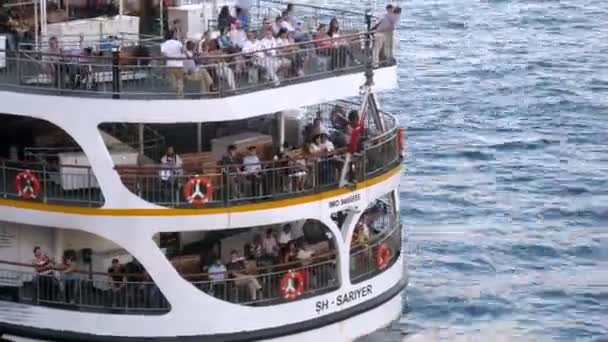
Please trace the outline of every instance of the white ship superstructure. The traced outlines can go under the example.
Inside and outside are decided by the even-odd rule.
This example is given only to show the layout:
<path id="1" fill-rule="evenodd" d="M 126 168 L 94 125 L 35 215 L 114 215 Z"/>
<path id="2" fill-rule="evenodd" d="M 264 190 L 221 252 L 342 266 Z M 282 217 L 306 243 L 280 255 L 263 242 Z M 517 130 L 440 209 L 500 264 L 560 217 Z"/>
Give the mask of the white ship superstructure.
<path id="1" fill-rule="evenodd" d="M 40 339 L 82 341 L 163 340 L 222 341 L 276 340 L 290 339 L 351 340 L 370 333 L 394 321 L 401 312 L 401 292 L 407 283 L 399 211 L 399 181 L 403 172 L 404 132 L 395 117 L 381 110 L 375 93 L 397 87 L 396 61 L 384 52 L 375 58 L 371 14 L 295 4 L 291 15 L 302 36 L 297 42 L 260 51 L 264 54 L 218 52 L 193 58 L 194 69 L 177 68 L 167 61 L 187 61 L 161 56 L 160 39 L 133 34 L 83 35 L 75 40 L 68 20 L 57 36 L 43 31 L 38 42 L 0 51 L 0 156 L 0 333 Z M 266 25 L 288 5 L 273 0 L 258 0 L 247 12 L 251 32 Z M 188 13 L 211 18 L 223 6 L 231 3 L 193 1 L 166 11 L 189 20 Z M 335 17 L 341 35 L 317 37 L 317 27 Z M 183 24 L 185 40 L 194 40 L 193 27 L 215 28 L 218 22 L 207 18 L 200 24 Z M 87 55 L 66 54 L 67 47 L 75 45 Z M 61 50 L 57 54 L 47 45 L 52 35 Z M 276 62 L 276 79 L 268 76 Z M 114 23 L 112 27 L 132 27 Z"/>

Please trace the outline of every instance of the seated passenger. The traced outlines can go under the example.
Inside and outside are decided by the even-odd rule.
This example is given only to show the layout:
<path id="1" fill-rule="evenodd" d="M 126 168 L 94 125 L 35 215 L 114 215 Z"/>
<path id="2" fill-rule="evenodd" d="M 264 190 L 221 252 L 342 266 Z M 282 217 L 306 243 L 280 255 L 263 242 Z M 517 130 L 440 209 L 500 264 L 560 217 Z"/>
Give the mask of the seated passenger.
<path id="1" fill-rule="evenodd" d="M 304 266 L 308 265 L 312 263 L 312 259 L 315 253 L 315 251 L 309 248 L 307 241 L 303 240 L 301 248 L 298 249 L 297 256 L 296 256 L 299 261 L 301 261 L 303 266 Z"/>
<path id="2" fill-rule="evenodd" d="M 238 19 L 231 27 L 229 33 L 228 31 L 228 35 L 231 41 L 235 45 L 237 49 L 242 49 L 242 48 L 244 44 L 247 40 L 247 36 L 246 32 L 243 28 L 241 23 Z"/>
<path id="3" fill-rule="evenodd" d="M 290 264 L 295 262 L 298 261 L 297 254 L 298 256 L 298 250 L 295 241 L 291 241 L 288 245 L 287 250 L 283 257 L 282 263 L 285 264 Z"/>
<path id="4" fill-rule="evenodd" d="M 262 242 L 263 243 L 264 255 L 267 257 L 274 259 L 278 257 L 279 251 L 279 245 L 271 227 L 266 231 L 266 235 L 264 238 Z"/>
<path id="5" fill-rule="evenodd" d="M 221 298 L 225 298 L 225 285 L 224 280 L 226 279 L 226 275 L 227 269 L 219 257 L 214 257 L 213 263 L 208 267 L 208 277 L 211 283 L 211 290 L 214 296 Z"/>
<path id="6" fill-rule="evenodd" d="M 314 37 L 314 44 L 318 54 L 327 56 L 331 55 L 331 49 L 333 45 L 331 38 L 327 33 L 327 24 L 320 24 Z"/>
<path id="7" fill-rule="evenodd" d="M 277 16 L 275 19 L 275 23 L 272 25 L 273 35 L 278 36 L 281 29 L 284 29 L 289 32 L 294 32 L 295 28 L 287 21 L 285 17 L 281 16 Z"/>
<path id="8" fill-rule="evenodd" d="M 201 47 L 202 48 L 200 54 L 205 64 L 208 64 L 210 73 L 214 76 L 219 87 L 219 80 L 224 80 L 228 83 L 229 89 L 233 90 L 236 89 L 236 83 L 234 73 L 227 63 L 225 57 L 221 54 L 223 54 L 218 45 L 217 40 L 213 39 L 209 39 L 204 42 Z"/>
<path id="9" fill-rule="evenodd" d="M 189 80 L 200 81 L 200 89 L 201 93 L 209 93 L 213 84 L 213 80 L 207 70 L 204 66 L 200 67 L 196 65 L 195 58 L 195 43 L 189 40 L 186 44 L 186 49 L 185 54 L 186 58 L 183 62 L 185 74 L 185 78 Z"/>
<path id="10" fill-rule="evenodd" d="M 217 40 L 220 48 L 222 51 L 228 54 L 238 53 L 240 51 L 235 42 L 231 40 L 231 32 L 233 25 L 226 27 L 221 33 Z"/>
<path id="11" fill-rule="evenodd" d="M 264 57 L 263 59 L 263 63 L 268 79 L 274 82 L 275 86 L 279 86 L 280 81 L 277 75 L 277 72 L 281 66 L 281 60 L 277 58 L 277 45 L 276 41 L 273 36 L 272 31 L 268 30 L 264 33 L 263 37 L 259 43 Z"/>
<path id="12" fill-rule="evenodd" d="M 267 32 L 269 29 L 272 33 L 273 25 L 273 24 L 270 18 L 268 17 L 264 17 L 262 26 L 261 27 L 257 32 L 257 35 L 255 35 L 259 38 L 264 37 L 266 31 Z"/>
<path id="13" fill-rule="evenodd" d="M 239 287 L 242 286 L 246 286 L 249 291 L 249 295 L 250 299 L 254 301 L 257 300 L 257 293 L 261 288 L 261 286 L 257 279 L 252 275 L 247 273 L 246 266 L 244 258 L 240 256 L 236 250 L 231 250 L 231 260 L 227 268 L 230 273 L 231 277 L 235 278 L 234 284 Z"/>
<path id="14" fill-rule="evenodd" d="M 278 242 L 279 244 L 280 250 L 280 254 L 284 256 L 287 252 L 289 242 L 293 240 L 292 236 L 291 225 L 289 224 L 285 224 L 282 229 L 281 233 L 280 233 Z"/>

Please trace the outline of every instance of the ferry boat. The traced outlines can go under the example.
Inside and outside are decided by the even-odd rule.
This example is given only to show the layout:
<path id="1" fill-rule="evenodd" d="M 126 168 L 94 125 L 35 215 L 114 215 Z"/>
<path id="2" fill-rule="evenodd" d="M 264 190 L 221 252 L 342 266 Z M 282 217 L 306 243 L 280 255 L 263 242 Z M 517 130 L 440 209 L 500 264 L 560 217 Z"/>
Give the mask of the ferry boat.
<path id="1" fill-rule="evenodd" d="M 45 18 L 39 38 L 11 49 L 0 46 L 0 263 L 0 332 L 6 336 L 68 341 L 149 341 L 354 340 L 388 325 L 400 316 L 407 275 L 402 244 L 404 237 L 399 217 L 399 180 L 403 173 L 404 131 L 395 117 L 381 109 L 376 93 L 398 87 L 396 63 L 389 47 L 377 48 L 377 33 L 372 31 L 375 18 L 371 14 L 271 0 L 259 0 L 244 12 L 251 31 L 292 21 L 299 39 L 287 33 L 288 44 L 249 52 L 203 51 L 203 56 L 166 57 L 161 39 L 116 31 L 133 24 L 122 8 L 116 17 L 75 18 L 77 2 L 55 30 Z M 190 1 L 165 10 L 165 15 L 184 13 L 214 18 L 224 4 L 234 11 L 233 2 Z M 216 21 L 204 21 L 210 34 L 195 39 L 188 25 L 170 28 L 189 40 L 212 39 Z M 35 1 L 21 9 L 43 16 L 60 9 Z M 317 36 L 317 27 L 332 20 L 340 26 L 339 36 Z M 113 20 L 107 31 L 73 35 L 75 24 L 97 30 Z M 181 25 L 171 17 L 167 25 Z"/>

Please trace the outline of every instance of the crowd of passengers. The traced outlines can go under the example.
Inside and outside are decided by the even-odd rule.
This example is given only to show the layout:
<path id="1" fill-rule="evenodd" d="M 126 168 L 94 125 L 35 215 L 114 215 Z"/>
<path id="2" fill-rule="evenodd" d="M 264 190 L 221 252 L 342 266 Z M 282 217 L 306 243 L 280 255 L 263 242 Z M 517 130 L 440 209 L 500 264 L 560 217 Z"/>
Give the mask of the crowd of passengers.
<path id="1" fill-rule="evenodd" d="M 329 68 L 333 70 L 347 65 L 348 61 L 359 62 L 351 50 L 358 38 L 346 35 L 341 36 L 338 20 L 334 18 L 327 23 L 320 24 L 314 33 L 307 31 L 305 23 L 297 18 L 293 4 L 288 4 L 286 9 L 275 18 L 265 17 L 262 26 L 258 29 L 250 27 L 249 11 L 240 7 L 235 7 L 233 16 L 228 6 L 223 6 L 217 19 L 217 32 L 207 31 L 200 40 L 186 40 L 179 21 L 173 23 L 173 28 L 169 30 L 167 39 L 161 46 L 161 52 L 168 60 L 166 65 L 175 91 L 179 96 L 183 94 L 184 80 L 200 81 L 201 92 L 213 91 L 220 81 L 225 81 L 233 91 L 236 87 L 235 74 L 240 75 L 248 71 L 248 81 L 255 83 L 260 71 L 268 82 L 279 85 L 283 74 L 285 78 L 301 76 L 305 75 L 305 66 L 310 56 L 306 52 L 313 50 L 320 56 L 326 56 L 330 58 Z M 239 54 L 226 59 L 225 54 Z M 222 56 L 221 60 L 213 57 Z"/>
<path id="2" fill-rule="evenodd" d="M 272 228 L 260 229 L 260 233 L 255 234 L 252 240 L 244 244 L 242 251 L 231 250 L 229 260 L 223 260 L 217 256 L 213 255 L 207 264 L 202 260 L 203 265 L 202 270 L 207 274 L 208 282 L 203 283 L 204 290 L 208 291 L 217 297 L 228 299 L 229 293 L 227 286 L 246 288 L 246 296 L 229 299 L 241 301 L 253 301 L 276 296 L 278 291 L 277 285 L 284 272 L 290 269 L 301 269 L 307 278 L 306 282 L 312 289 L 323 286 L 327 286 L 329 281 L 333 281 L 333 269 L 322 269 L 306 268 L 306 266 L 325 260 L 333 260 L 335 257 L 330 250 L 330 236 L 326 237 L 328 245 L 320 250 L 310 245 L 304 237 L 294 238 L 291 224 L 286 224 L 277 232 Z"/>
<path id="3" fill-rule="evenodd" d="M 35 272 L 35 276 L 32 282 L 37 288 L 33 290 L 38 300 L 56 304 L 64 303 L 73 305 L 77 304 L 121 308 L 153 307 L 158 308 L 162 307 L 161 296 L 158 289 L 151 280 L 144 267 L 135 258 L 123 265 L 117 258 L 112 259 L 111 264 L 107 271 L 107 281 L 103 281 L 100 273 L 87 271 L 79 266 L 76 260 L 76 255 L 71 253 L 65 253 L 61 262 L 57 262 L 54 258 L 45 253 L 39 245 L 33 249 L 34 257 L 32 263 Z"/>
<path id="4" fill-rule="evenodd" d="M 344 107 L 336 105 L 330 113 L 331 131 L 325 126 L 319 112 L 312 123 L 306 126 L 303 133 L 305 143 L 298 150 L 293 146 L 284 145 L 282 149 L 275 154 L 272 160 L 263 160 L 256 146 L 249 146 L 245 155 L 238 155 L 236 145 L 229 145 L 218 164 L 224 175 L 223 185 L 229 188 L 231 198 L 262 197 L 289 191 L 303 191 L 312 187 L 332 184 L 337 181 L 344 162 L 342 157 L 349 142 L 353 131 L 359 125 L 360 117 L 357 110 L 351 110 L 348 114 Z M 184 174 L 182 160 L 171 145 L 161 160 L 160 180 L 164 200 L 170 200 L 173 190 L 182 185 L 181 178 Z"/>
<path id="5" fill-rule="evenodd" d="M 175 94 L 183 97 L 185 80 L 199 82 L 201 93 L 217 91 L 221 82 L 225 82 L 231 90 L 237 89 L 237 82 L 246 78 L 248 83 L 258 83 L 260 75 L 275 85 L 279 85 L 282 79 L 304 76 L 311 56 L 308 52 L 314 51 L 317 56 L 329 57 L 328 69 L 332 70 L 345 67 L 349 62 L 360 63 L 352 50 L 356 47 L 360 47 L 360 37 L 341 35 L 338 19 L 333 17 L 328 23 L 321 23 L 314 32 L 310 32 L 303 21 L 297 18 L 293 4 L 288 4 L 286 9 L 275 18 L 265 17 L 260 28 L 251 27 L 248 8 L 235 7 L 233 14 L 228 6 L 223 6 L 217 19 L 217 31 L 210 30 L 201 35 L 200 39 L 186 39 L 181 22 L 176 19 L 164 36 L 166 40 L 161 44 L 161 53 L 166 59 L 167 72 Z M 50 75 L 52 84 L 58 87 L 78 88 L 84 85 L 91 88 L 95 83 L 95 77 L 92 66 L 95 62 L 93 48 L 85 46 L 82 35 L 79 47 L 68 49 L 61 48 L 57 37 L 51 36 L 43 58 L 45 72 Z M 373 56 L 375 64 L 382 60 L 392 60 L 393 31 L 400 18 L 401 9 L 388 4 L 386 14 L 375 26 Z M 149 57 L 149 51 L 133 50 L 127 57 Z"/>

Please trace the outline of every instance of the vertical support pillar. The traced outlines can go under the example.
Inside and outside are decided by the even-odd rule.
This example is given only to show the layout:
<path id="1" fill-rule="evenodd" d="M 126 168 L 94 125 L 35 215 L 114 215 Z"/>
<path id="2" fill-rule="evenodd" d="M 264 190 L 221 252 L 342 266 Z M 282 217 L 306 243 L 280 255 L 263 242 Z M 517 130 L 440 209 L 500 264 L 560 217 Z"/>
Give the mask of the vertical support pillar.
<path id="1" fill-rule="evenodd" d="M 366 29 L 367 31 L 365 45 L 366 59 L 365 57 L 366 62 L 365 73 L 366 81 L 365 86 L 369 87 L 373 87 L 373 54 L 372 49 L 373 51 L 373 46 L 372 42 L 373 40 L 373 36 L 371 32 L 371 26 L 372 28 L 371 22 L 372 18 L 371 9 L 367 9 L 365 15 Z"/>
<path id="2" fill-rule="evenodd" d="M 139 123 L 138 126 L 139 146 L 139 159 L 143 161 L 145 149 L 144 148 L 144 125 L 143 123 Z"/>
<path id="3" fill-rule="evenodd" d="M 202 152 L 202 124 L 201 122 L 197 122 L 197 152 Z"/>
<path id="4" fill-rule="evenodd" d="M 285 112 L 281 111 L 277 113 L 278 129 L 278 131 L 279 151 L 283 151 L 283 147 L 285 142 Z"/>
<path id="5" fill-rule="evenodd" d="M 113 47 L 112 50 L 112 89 L 113 93 L 112 98 L 115 99 L 120 99 L 121 86 L 120 63 L 120 52 L 118 47 Z"/>
<path id="6" fill-rule="evenodd" d="M 34 20 L 35 28 L 34 26 L 35 36 L 35 43 L 36 47 L 35 48 L 37 52 L 39 48 L 39 17 L 38 13 L 39 5 L 39 0 L 34 0 Z"/>
<path id="7" fill-rule="evenodd" d="M 53 229 L 53 255 L 55 258 L 55 262 L 60 263 L 64 262 L 62 260 L 64 249 L 65 244 L 64 239 L 64 230 L 62 229 Z"/>
<path id="8" fill-rule="evenodd" d="M 163 38 L 164 38 L 165 33 L 164 30 L 164 0 L 160 0 L 162 1 L 159 1 L 160 13 L 160 37 Z M 145 7 L 145 4 L 144 5 Z"/>

